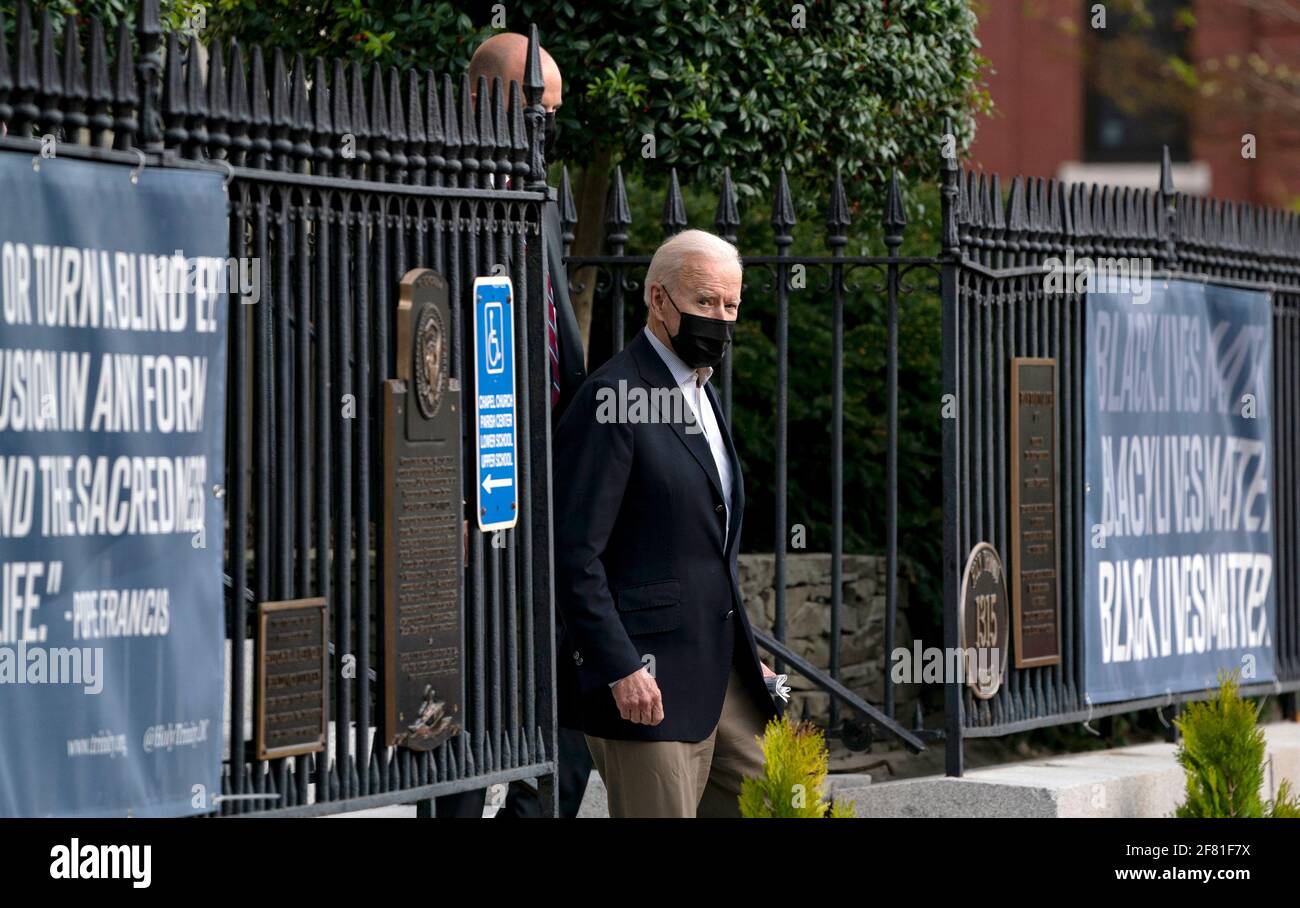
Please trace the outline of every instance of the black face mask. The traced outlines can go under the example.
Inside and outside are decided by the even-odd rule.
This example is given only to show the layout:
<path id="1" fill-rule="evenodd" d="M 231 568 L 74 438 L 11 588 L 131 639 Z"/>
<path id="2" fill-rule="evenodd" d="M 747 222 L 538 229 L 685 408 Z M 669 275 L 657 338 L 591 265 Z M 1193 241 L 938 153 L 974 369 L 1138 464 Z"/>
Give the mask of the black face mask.
<path id="1" fill-rule="evenodd" d="M 544 119 L 544 153 L 546 160 L 551 161 L 554 157 L 555 145 L 558 140 L 559 130 L 557 119 L 557 115 L 555 111 L 545 112 Z"/>
<path id="2" fill-rule="evenodd" d="M 675 336 L 670 335 L 675 353 L 691 368 L 715 367 L 720 363 L 733 339 L 735 324 L 734 320 L 710 318 L 681 312 L 665 288 L 661 286 L 665 295 L 680 315 L 679 329 Z"/>

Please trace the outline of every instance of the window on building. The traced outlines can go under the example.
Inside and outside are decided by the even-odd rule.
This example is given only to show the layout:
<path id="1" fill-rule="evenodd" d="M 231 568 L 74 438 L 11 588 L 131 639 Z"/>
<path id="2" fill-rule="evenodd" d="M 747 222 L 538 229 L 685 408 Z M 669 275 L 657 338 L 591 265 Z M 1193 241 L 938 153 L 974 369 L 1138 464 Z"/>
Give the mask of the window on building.
<path id="1" fill-rule="evenodd" d="M 1174 160 L 1185 161 L 1189 158 L 1187 94 L 1169 68 L 1170 57 L 1186 58 L 1188 33 L 1180 22 L 1180 12 L 1188 6 L 1189 0 L 1131 0 L 1125 3 L 1106 3 L 1105 28 L 1092 28 L 1095 2 L 1086 2 L 1085 126 L 1084 145 L 1086 161 L 1102 163 L 1158 160 L 1163 146 L 1168 145 Z"/>

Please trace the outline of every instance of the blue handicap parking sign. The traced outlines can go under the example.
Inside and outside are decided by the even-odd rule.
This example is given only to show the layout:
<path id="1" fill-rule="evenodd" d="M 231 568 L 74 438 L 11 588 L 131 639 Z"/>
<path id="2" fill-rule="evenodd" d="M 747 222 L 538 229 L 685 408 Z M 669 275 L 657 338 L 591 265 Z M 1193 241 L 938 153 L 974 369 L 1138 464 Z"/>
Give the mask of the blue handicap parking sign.
<path id="1" fill-rule="evenodd" d="M 514 528 L 518 517 L 518 495 L 513 314 L 512 280 L 505 276 L 478 277 L 474 283 L 475 425 L 477 476 L 478 526 L 483 531 Z"/>

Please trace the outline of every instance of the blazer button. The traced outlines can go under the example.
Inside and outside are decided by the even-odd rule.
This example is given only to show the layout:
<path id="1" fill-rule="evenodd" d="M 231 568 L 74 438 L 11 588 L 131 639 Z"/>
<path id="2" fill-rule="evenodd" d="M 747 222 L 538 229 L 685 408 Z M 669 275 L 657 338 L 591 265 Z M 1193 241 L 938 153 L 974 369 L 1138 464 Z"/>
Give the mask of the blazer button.
<path id="1" fill-rule="evenodd" d="M 575 665 L 580 666 L 583 664 L 583 660 L 578 651 L 573 651 L 573 658 Z"/>
<path id="2" fill-rule="evenodd" d="M 718 504 L 715 508 L 715 512 L 719 514 L 724 513 L 725 508 L 723 504 Z"/>
<path id="3" fill-rule="evenodd" d="M 727 612 L 723 617 L 723 621 L 729 620 L 733 617 L 734 613 L 734 609 Z"/>

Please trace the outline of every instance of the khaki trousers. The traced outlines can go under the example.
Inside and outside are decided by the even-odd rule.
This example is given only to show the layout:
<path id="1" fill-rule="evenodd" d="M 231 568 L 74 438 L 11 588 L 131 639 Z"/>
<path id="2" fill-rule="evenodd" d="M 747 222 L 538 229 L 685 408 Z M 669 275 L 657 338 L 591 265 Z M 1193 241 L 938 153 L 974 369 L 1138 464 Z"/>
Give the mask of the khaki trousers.
<path id="1" fill-rule="evenodd" d="M 720 720 L 709 738 L 699 742 L 657 742 L 617 740 L 585 736 L 594 762 L 607 790 L 611 818 L 645 818 L 740 817 L 738 798 L 743 778 L 762 776 L 765 764 L 758 739 L 764 732 L 764 718 L 732 665 Z"/>

